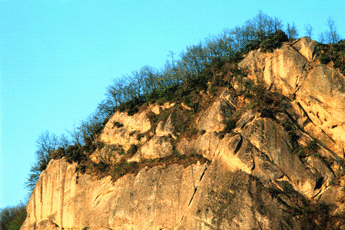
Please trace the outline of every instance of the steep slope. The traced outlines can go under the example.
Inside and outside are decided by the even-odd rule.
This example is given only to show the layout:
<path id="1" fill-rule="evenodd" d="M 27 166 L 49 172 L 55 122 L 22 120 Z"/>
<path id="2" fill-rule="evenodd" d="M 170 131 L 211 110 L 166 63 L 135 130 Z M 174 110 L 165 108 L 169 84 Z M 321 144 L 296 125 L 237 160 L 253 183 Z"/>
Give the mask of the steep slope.
<path id="1" fill-rule="evenodd" d="M 101 163 L 109 168 L 116 165 L 123 167 L 133 164 L 139 169 L 123 176 L 114 171 L 101 177 L 101 173 L 85 173 L 77 163 L 69 164 L 65 158 L 51 161 L 39 180 L 27 206 L 28 216 L 21 229 L 215 229 L 323 229 L 331 226 L 340 227 L 344 224 L 343 217 L 344 202 L 343 155 L 345 141 L 343 133 L 344 105 L 344 76 L 331 66 L 321 65 L 314 56 L 316 43 L 304 37 L 292 44 L 286 43 L 272 53 L 264 53 L 259 50 L 252 51 L 244 57 L 239 66 L 248 70 L 248 75 L 232 79 L 231 88 L 218 87 L 218 96 L 212 96 L 209 91 L 214 83 L 210 82 L 208 92 L 198 92 L 201 110 L 194 109 L 182 103 L 152 104 L 131 117 L 124 112 L 115 112 L 98 138 L 106 147 L 96 149 L 89 158 L 94 162 Z M 258 82 L 256 86 L 250 82 Z"/>
<path id="2" fill-rule="evenodd" d="M 240 67 L 249 68 L 249 72 L 248 77 L 253 80 L 263 79 L 270 87 L 290 98 L 303 110 L 304 114 L 307 118 L 304 124 L 300 124 L 303 129 L 319 140 L 329 148 L 343 158 L 344 154 L 345 135 L 344 131 L 345 111 L 344 89 L 345 85 L 345 78 L 337 69 L 321 64 L 313 57 L 317 43 L 306 37 L 305 36 L 291 45 L 285 43 L 281 48 L 276 50 L 272 53 L 262 53 L 258 50 L 250 52 L 239 65 Z"/>

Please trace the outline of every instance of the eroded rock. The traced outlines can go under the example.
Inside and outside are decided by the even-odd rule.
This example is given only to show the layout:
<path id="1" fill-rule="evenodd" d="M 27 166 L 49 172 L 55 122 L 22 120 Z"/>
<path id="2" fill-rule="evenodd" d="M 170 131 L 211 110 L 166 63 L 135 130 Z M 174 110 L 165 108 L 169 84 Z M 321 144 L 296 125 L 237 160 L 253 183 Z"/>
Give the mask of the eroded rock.
<path id="1" fill-rule="evenodd" d="M 293 147 L 288 134 L 281 126 L 269 118 L 260 118 L 244 129 L 242 135 L 247 139 L 258 149 L 265 154 L 270 160 L 272 162 L 284 171 L 296 189 L 311 198 L 314 195 L 317 182 L 321 177 L 321 175 L 317 173 L 312 173 L 309 169 L 305 167 L 296 154 L 293 153 Z"/>
<path id="2" fill-rule="evenodd" d="M 249 69 L 248 77 L 234 78 L 234 89 L 242 90 L 252 81 L 264 80 L 270 89 L 282 93 L 289 98 L 285 101 L 290 105 L 270 115 L 259 114 L 253 107 L 244 107 L 249 100 L 243 96 L 235 96 L 226 88 L 209 108 L 199 113 L 191 110 L 185 106 L 178 105 L 181 110 L 175 109 L 169 115 L 166 110 L 176 105 L 168 102 L 162 105 L 151 105 L 143 112 L 130 116 L 125 113 L 116 112 L 111 118 L 97 140 L 105 142 L 105 147 L 94 152 L 90 157 L 96 163 L 101 161 L 110 164 L 124 163 L 132 161 L 139 161 L 169 156 L 177 151 L 183 155 L 199 154 L 211 161 L 211 164 L 193 164 L 185 168 L 176 164 L 145 167 L 137 175 L 127 174 L 114 182 L 110 176 L 100 179 L 96 176 L 78 173 L 76 163 L 70 164 L 63 158 L 59 160 L 51 160 L 47 168 L 43 171 L 27 206 L 28 215 L 22 229 L 145 229 L 301 229 L 298 213 L 291 213 L 291 208 L 300 208 L 306 201 L 323 203 L 335 207 L 339 214 L 344 208 L 344 204 L 343 151 L 345 143 L 344 125 L 345 91 L 345 77 L 330 66 L 320 65 L 315 58 L 315 47 L 317 43 L 305 37 L 292 44 L 286 43 L 272 53 L 263 53 L 258 50 L 250 52 L 239 65 Z M 241 114 L 234 129 L 225 129 L 227 120 L 237 112 Z M 165 111 L 158 124 L 151 123 L 148 117 L 150 113 L 161 114 Z M 182 122 L 191 113 L 196 113 L 200 116 L 188 126 Z M 190 136 L 181 135 L 182 130 L 195 128 L 199 129 Z M 127 150 L 134 145 L 138 151 L 132 155 L 126 155 Z M 310 142 L 316 145 L 315 149 L 308 150 Z M 157 125 L 155 131 L 152 125 Z"/>
<path id="3" fill-rule="evenodd" d="M 238 66 L 249 69 L 249 78 L 255 81 L 262 80 L 271 88 L 283 93 L 286 97 L 295 98 L 295 102 L 299 104 L 305 113 L 299 117 L 298 123 L 309 133 L 323 143 L 330 149 L 343 158 L 345 143 L 344 125 L 345 109 L 344 103 L 345 91 L 345 78 L 338 70 L 321 65 L 314 61 L 313 57 L 317 43 L 307 38 L 300 38 L 292 47 L 286 43 L 280 48 L 271 53 L 261 53 L 259 50 L 251 51 Z M 308 124 L 308 118 L 314 124 Z"/>
<path id="4" fill-rule="evenodd" d="M 146 143 L 141 147 L 140 152 L 133 158 L 139 161 L 141 161 L 138 159 L 147 159 L 162 158 L 171 155 L 173 151 L 174 143 L 174 139 L 168 136 L 154 136 Z"/>
<path id="5" fill-rule="evenodd" d="M 205 130 L 211 132 L 217 131 L 222 131 L 225 127 L 224 121 L 232 115 L 235 110 L 235 108 L 224 99 L 219 99 L 211 106 L 204 112 L 201 115 L 197 121 L 197 128 L 200 130 Z"/>
<path id="6" fill-rule="evenodd" d="M 141 170 L 137 176 L 127 175 L 114 182 L 108 177 L 98 180 L 89 175 L 75 173 L 76 164 L 70 165 L 63 159 L 50 162 L 46 171 L 42 174 L 29 202 L 27 207 L 29 214 L 21 229 L 38 229 L 34 226 L 42 226 L 51 229 L 80 229 L 84 228 L 97 229 L 209 229 L 210 227 L 218 229 L 252 229 L 259 226 L 271 229 L 300 229 L 297 221 L 282 209 L 279 204 L 260 183 L 253 177 L 240 170 L 231 171 L 227 170 L 228 164 L 220 158 L 209 165 L 192 165 L 187 168 L 174 164 L 166 168 L 160 166 Z"/>

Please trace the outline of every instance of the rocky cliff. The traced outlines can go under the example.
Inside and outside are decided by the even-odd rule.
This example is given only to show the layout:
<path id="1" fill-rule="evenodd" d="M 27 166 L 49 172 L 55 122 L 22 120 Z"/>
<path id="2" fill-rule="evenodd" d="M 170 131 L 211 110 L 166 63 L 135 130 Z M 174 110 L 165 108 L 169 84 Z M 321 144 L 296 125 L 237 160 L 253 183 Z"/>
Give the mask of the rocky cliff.
<path id="1" fill-rule="evenodd" d="M 21 229 L 219 229 L 321 229 L 331 226 L 341 228 L 344 223 L 344 188 L 343 167 L 345 140 L 344 126 L 345 116 L 345 77 L 331 65 L 322 65 L 315 56 L 316 42 L 304 37 L 292 43 L 286 43 L 270 54 L 256 50 L 249 52 L 238 65 L 248 74 L 231 80 L 232 87 L 217 87 L 217 93 L 214 97 L 208 92 L 198 92 L 200 109 L 196 110 L 189 105 L 168 102 L 148 105 L 132 116 L 122 112 L 115 112 L 97 139 L 106 145 L 94 151 L 89 157 L 94 163 L 121 164 L 137 164 L 137 171 L 118 177 L 111 175 L 100 176 L 96 173 L 86 173 L 78 168 L 78 163 L 70 163 L 64 158 L 51 161 L 47 168 L 43 171 L 27 206 L 28 216 Z M 255 88 L 250 97 L 245 96 L 253 82 L 261 86 Z M 134 145 L 136 151 L 130 151 Z"/>

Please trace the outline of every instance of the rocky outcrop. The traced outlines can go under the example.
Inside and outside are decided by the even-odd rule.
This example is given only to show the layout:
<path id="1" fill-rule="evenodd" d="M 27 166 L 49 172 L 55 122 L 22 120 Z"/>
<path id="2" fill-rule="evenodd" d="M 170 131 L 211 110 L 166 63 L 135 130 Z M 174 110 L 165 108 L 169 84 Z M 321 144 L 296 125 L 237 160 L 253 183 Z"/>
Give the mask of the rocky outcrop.
<path id="1" fill-rule="evenodd" d="M 103 131 L 100 136 L 100 140 L 105 143 L 110 144 L 117 144 L 127 146 L 124 148 L 128 149 L 130 144 L 139 144 L 140 142 L 135 134 L 136 133 L 142 133 L 146 132 L 151 129 L 151 124 L 147 114 L 150 111 L 145 111 L 141 113 L 136 114 L 132 116 L 127 115 L 127 113 L 116 111 L 112 116 L 106 125 Z"/>
<path id="2" fill-rule="evenodd" d="M 340 156 L 344 157 L 345 137 L 344 129 L 345 93 L 345 78 L 338 70 L 331 68 L 319 63 L 314 57 L 316 42 L 304 37 L 293 44 L 283 44 L 281 48 L 277 49 L 272 53 L 263 53 L 259 50 L 251 51 L 239 65 L 243 68 L 248 68 L 249 72 L 248 77 L 255 81 L 264 80 L 269 87 L 280 92 L 294 100 L 301 108 L 310 121 L 302 126 L 304 130 L 320 140 L 324 144 Z"/>
<path id="3" fill-rule="evenodd" d="M 211 132 L 224 130 L 225 126 L 224 122 L 226 118 L 231 116 L 235 110 L 235 108 L 224 99 L 221 98 L 218 100 L 203 113 L 201 115 L 197 121 L 197 128 L 200 130 L 210 131 Z"/>
<path id="4" fill-rule="evenodd" d="M 69 164 L 64 160 L 52 161 L 41 177 L 27 206 L 28 216 L 21 229 L 140 229 L 251 229 L 261 227 L 272 229 L 300 229 L 296 220 L 280 209 L 279 203 L 271 197 L 267 190 L 253 177 L 240 170 L 229 170 L 228 165 L 219 158 L 209 165 L 192 165 L 186 168 L 175 164 L 168 167 L 155 167 L 151 169 L 142 169 L 137 176 L 128 175 L 113 183 L 109 177 L 98 180 L 88 175 L 75 173 L 76 165 Z"/>
<path id="5" fill-rule="evenodd" d="M 171 103 L 149 105 L 141 112 L 132 116 L 118 112 L 112 116 L 97 140 L 105 143 L 105 147 L 96 149 L 89 157 L 94 162 L 108 164 L 127 164 L 135 162 L 145 162 L 146 166 L 137 173 L 129 173 L 114 181 L 111 176 L 100 178 L 92 174 L 80 173 L 77 163 L 69 164 L 66 159 L 52 160 L 42 173 L 27 206 L 28 216 L 21 230 L 40 229 L 241 229 L 304 229 L 303 218 L 308 217 L 306 204 L 322 204 L 332 208 L 332 214 L 340 214 L 345 210 L 344 203 L 345 194 L 343 188 L 345 184 L 343 165 L 344 131 L 344 77 L 335 69 L 319 64 L 314 51 L 317 43 L 307 38 L 303 38 L 292 44 L 287 43 L 272 53 L 263 53 L 258 50 L 250 52 L 239 65 L 249 71 L 247 81 L 264 81 L 271 90 L 279 92 L 287 96 L 285 108 L 266 116 L 253 106 L 241 95 L 224 88 L 217 98 L 201 93 L 202 98 L 208 97 L 209 106 L 202 111 L 196 112 L 188 106 Z M 177 162 L 148 165 L 158 158 L 166 158 L 179 155 L 184 159 L 191 159 L 198 154 L 208 159 L 210 163 L 192 163 L 187 166 Z M 188 135 L 182 133 L 182 114 L 187 112 L 196 117 L 187 128 Z M 246 84 L 238 84 L 239 89 Z"/>
<path id="6" fill-rule="evenodd" d="M 181 166 L 173 165 L 167 168 L 157 167 L 148 170 L 144 169 L 136 176 L 128 175 L 113 183 L 109 177 L 98 180 L 89 175 L 76 173 L 76 164 L 72 165 L 63 160 L 52 161 L 41 176 L 27 207 L 29 216 L 21 229 L 34 229 L 37 224 L 45 222 L 53 223 L 57 229 L 80 229 L 84 228 L 97 229 L 156 229 L 160 227 L 177 225 L 190 204 L 194 192 L 200 181 L 202 176 L 206 169 L 207 165 L 193 165 L 185 169 Z"/>

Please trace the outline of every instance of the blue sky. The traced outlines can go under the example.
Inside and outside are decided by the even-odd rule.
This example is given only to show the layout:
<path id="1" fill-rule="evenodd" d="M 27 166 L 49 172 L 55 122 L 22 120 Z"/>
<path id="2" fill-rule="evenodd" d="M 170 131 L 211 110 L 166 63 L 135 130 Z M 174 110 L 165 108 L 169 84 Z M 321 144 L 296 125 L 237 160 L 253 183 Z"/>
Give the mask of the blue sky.
<path id="1" fill-rule="evenodd" d="M 21 201 L 26 202 L 28 192 L 24 186 L 31 168 L 35 161 L 36 141 L 39 135 L 46 130 L 59 136 L 68 130 L 72 130 L 73 126 L 93 112 L 97 106 L 105 97 L 106 88 L 111 84 L 113 79 L 139 69 L 145 65 L 162 68 L 171 50 L 177 55 L 189 45 L 196 44 L 210 35 L 216 35 L 226 28 L 232 28 L 254 17 L 261 10 L 267 15 L 280 18 L 285 25 L 294 21 L 300 36 L 305 35 L 304 26 L 310 24 L 313 28 L 313 39 L 318 40 L 318 34 L 328 29 L 326 23 L 330 15 L 334 20 L 341 38 L 345 38 L 345 0 L 321 1 L 303 1 L 215 0 L 211 1 L 177 0 L 140 0 L 114 1 L 30 0 L 21 1 L 11 0 L 0 0 L 0 82 L 1 86 L 0 119 L 0 208 L 16 205 Z"/>

